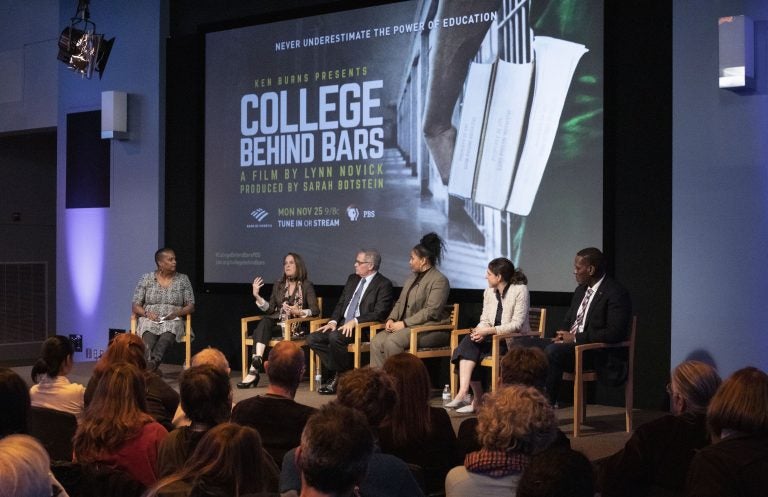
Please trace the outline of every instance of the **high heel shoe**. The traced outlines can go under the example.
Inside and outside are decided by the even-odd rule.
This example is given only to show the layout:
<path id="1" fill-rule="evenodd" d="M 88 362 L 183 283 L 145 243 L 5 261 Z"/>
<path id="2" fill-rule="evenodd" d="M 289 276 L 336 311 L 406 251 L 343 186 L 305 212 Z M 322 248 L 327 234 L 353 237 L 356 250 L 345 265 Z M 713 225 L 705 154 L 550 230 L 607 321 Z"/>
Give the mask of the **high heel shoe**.
<path id="1" fill-rule="evenodd" d="M 243 381 L 237 383 L 236 386 L 239 389 L 256 388 L 258 385 L 260 379 L 260 375 L 257 370 L 256 372 L 249 371 L 248 375 L 245 377 Z"/>
<path id="2" fill-rule="evenodd" d="M 251 364 L 250 369 L 258 374 L 258 373 L 263 371 L 263 360 L 261 356 L 253 356 Z"/>

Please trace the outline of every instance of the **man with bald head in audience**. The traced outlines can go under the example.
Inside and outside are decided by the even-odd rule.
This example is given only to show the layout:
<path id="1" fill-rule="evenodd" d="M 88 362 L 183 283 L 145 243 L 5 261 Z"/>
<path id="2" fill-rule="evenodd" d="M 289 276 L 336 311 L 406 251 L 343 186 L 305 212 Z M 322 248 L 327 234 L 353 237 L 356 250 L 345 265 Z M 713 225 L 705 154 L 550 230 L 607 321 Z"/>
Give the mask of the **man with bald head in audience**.
<path id="1" fill-rule="evenodd" d="M 255 428 L 261 436 L 263 447 L 279 464 L 285 453 L 299 445 L 302 431 L 308 419 L 317 409 L 294 402 L 296 391 L 305 371 L 304 353 L 300 347 L 291 341 L 281 341 L 271 349 L 267 361 L 264 365 L 269 382 L 266 394 L 253 397 L 239 402 L 232 411 L 232 422 Z"/>

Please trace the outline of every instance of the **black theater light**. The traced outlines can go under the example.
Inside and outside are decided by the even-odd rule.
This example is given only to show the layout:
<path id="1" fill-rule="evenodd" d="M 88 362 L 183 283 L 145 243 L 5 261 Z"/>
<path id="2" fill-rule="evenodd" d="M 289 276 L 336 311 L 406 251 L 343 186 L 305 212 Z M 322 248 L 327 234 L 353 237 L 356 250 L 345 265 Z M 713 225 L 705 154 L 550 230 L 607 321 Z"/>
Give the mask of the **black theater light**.
<path id="1" fill-rule="evenodd" d="M 71 18 L 70 25 L 64 28 L 60 35 L 58 43 L 59 49 L 57 58 L 71 69 L 79 73 L 85 78 L 91 79 L 94 71 L 98 73 L 101 80 L 115 38 L 105 39 L 104 34 L 96 33 L 96 24 L 90 20 L 89 7 L 89 0 L 79 0 L 75 17 Z"/>

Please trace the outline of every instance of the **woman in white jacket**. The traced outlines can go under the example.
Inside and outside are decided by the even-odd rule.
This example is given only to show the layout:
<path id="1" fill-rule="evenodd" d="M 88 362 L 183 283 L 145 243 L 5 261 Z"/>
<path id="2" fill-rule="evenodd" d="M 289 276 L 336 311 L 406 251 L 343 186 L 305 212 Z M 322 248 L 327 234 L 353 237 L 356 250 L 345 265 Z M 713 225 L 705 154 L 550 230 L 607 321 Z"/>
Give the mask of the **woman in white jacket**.
<path id="1" fill-rule="evenodd" d="M 482 384 L 479 373 L 476 369 L 477 364 L 491 353 L 492 335 L 516 332 L 530 332 L 528 314 L 530 303 L 526 277 L 508 258 L 496 258 L 489 262 L 486 276 L 489 286 L 484 293 L 482 314 L 479 323 L 462 341 L 454 351 L 451 361 L 456 366 L 459 376 L 459 389 L 456 396 L 446 407 L 455 408 L 461 413 L 473 413 L 479 405 L 483 392 Z M 468 394 L 470 386 L 474 395 L 470 404 Z"/>

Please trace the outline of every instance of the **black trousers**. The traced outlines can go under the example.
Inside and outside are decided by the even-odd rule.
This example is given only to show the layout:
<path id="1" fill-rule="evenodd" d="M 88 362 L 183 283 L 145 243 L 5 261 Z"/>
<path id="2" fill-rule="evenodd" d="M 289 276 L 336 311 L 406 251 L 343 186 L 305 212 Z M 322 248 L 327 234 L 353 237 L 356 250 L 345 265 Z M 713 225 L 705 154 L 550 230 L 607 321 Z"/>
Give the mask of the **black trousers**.
<path id="1" fill-rule="evenodd" d="M 329 371 L 336 373 L 340 373 L 348 370 L 352 368 L 352 358 L 347 349 L 347 345 L 354 342 L 354 337 L 346 337 L 342 332 L 337 329 L 326 333 L 310 333 L 307 337 L 307 342 L 310 348 L 318 354 L 324 368 Z"/>
<path id="2" fill-rule="evenodd" d="M 270 341 L 273 336 L 282 336 L 282 328 L 277 323 L 279 322 L 275 319 L 270 317 L 264 317 L 259 322 L 253 332 L 252 337 L 255 343 L 261 343 L 265 345 Z"/>
<path id="3" fill-rule="evenodd" d="M 563 373 L 566 372 L 573 372 L 575 367 L 575 351 L 576 343 L 551 343 L 544 348 L 549 362 L 549 366 L 546 384 L 546 390 L 549 397 L 550 403 L 554 405 L 557 402 Z M 594 356 L 593 351 L 586 351 L 584 354 L 584 369 L 592 369 L 594 362 Z"/>

